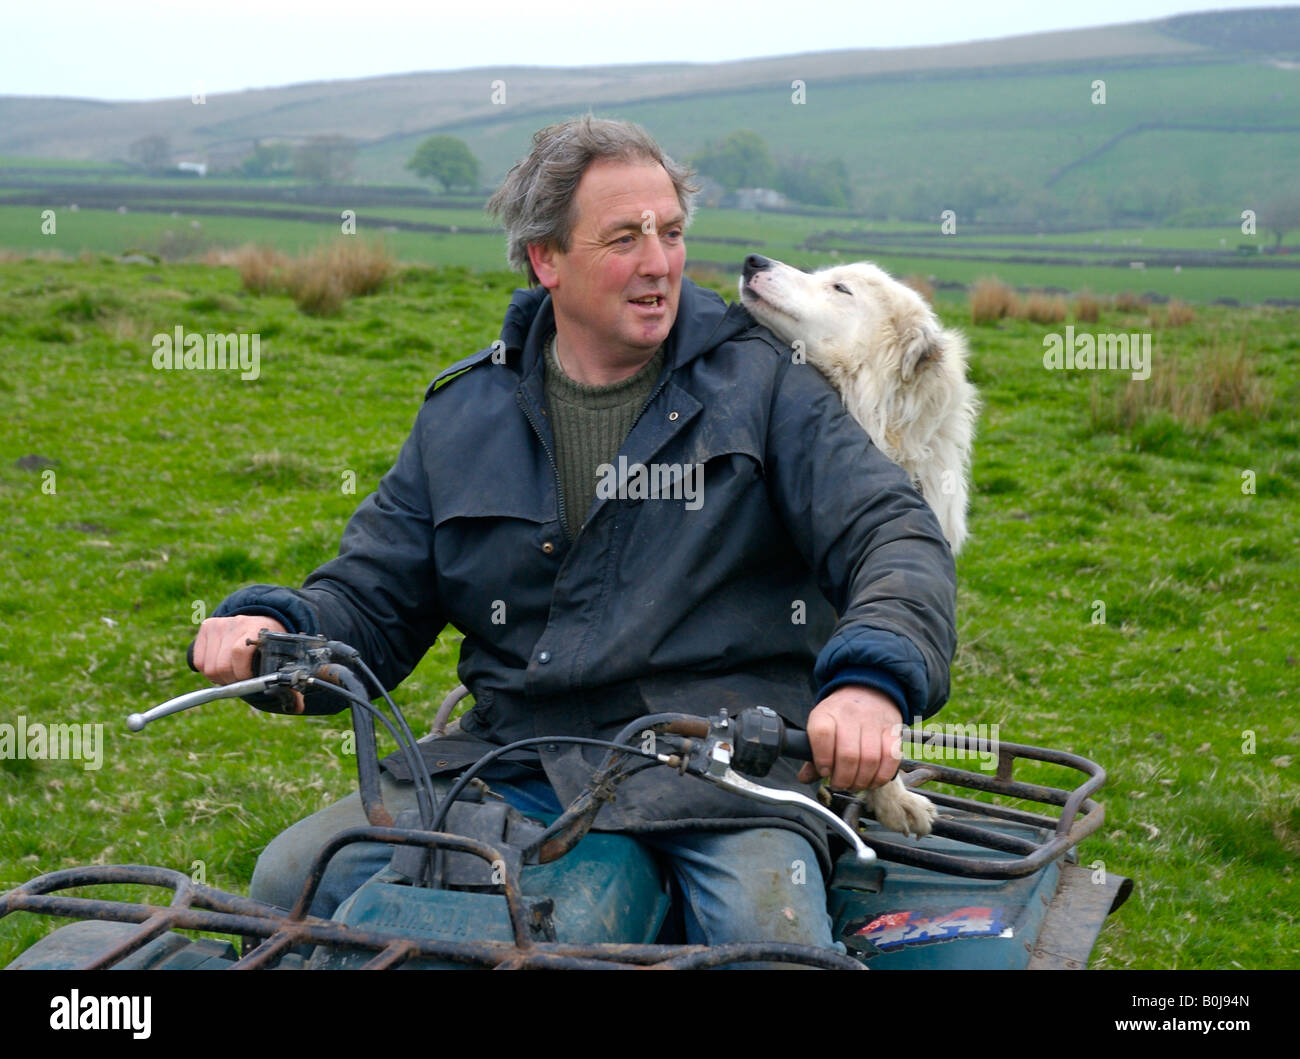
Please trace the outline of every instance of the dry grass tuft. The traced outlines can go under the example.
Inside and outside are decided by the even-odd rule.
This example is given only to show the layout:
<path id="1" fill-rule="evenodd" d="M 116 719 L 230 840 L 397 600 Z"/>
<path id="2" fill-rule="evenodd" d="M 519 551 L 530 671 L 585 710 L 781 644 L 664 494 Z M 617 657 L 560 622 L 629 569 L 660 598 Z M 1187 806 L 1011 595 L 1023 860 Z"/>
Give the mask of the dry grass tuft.
<path id="1" fill-rule="evenodd" d="M 1180 327 L 1194 322 L 1196 318 L 1196 313 L 1191 307 L 1176 299 L 1172 299 L 1167 306 L 1165 324 L 1169 327 Z"/>
<path id="2" fill-rule="evenodd" d="M 1098 321 L 1104 301 L 1089 291 L 1085 290 L 1077 295 L 1074 305 L 1074 317 L 1076 321 L 1094 323 Z"/>
<path id="3" fill-rule="evenodd" d="M 382 244 L 369 244 L 350 239 L 344 242 L 333 244 L 324 254 L 325 265 L 334 271 L 350 297 L 368 296 L 380 290 L 395 268 L 397 262 Z"/>
<path id="4" fill-rule="evenodd" d="M 1114 300 L 1114 307 L 1117 311 L 1133 313 L 1146 311 L 1149 303 L 1146 299 L 1132 292 L 1125 291 L 1115 295 Z"/>
<path id="5" fill-rule="evenodd" d="M 1115 396 L 1113 406 L 1108 408 L 1095 384 L 1090 399 L 1093 424 L 1111 423 L 1124 430 L 1144 422 L 1155 413 L 1164 412 L 1185 426 L 1203 428 L 1216 413 L 1227 411 L 1244 412 L 1255 418 L 1265 418 L 1273 405 L 1273 393 L 1268 381 L 1258 375 L 1254 360 L 1247 354 L 1244 337 L 1234 350 L 1217 341 L 1200 350 L 1195 358 L 1180 361 L 1164 357 L 1153 358 L 1150 377 L 1145 380 L 1131 379 Z"/>
<path id="6" fill-rule="evenodd" d="M 1066 317 L 1067 307 L 1065 298 L 1059 294 L 1051 296 L 1039 293 L 1033 293 L 1025 300 L 1023 306 L 1023 315 L 1031 321 L 1038 323 L 1052 323 L 1064 321 Z"/>
<path id="7" fill-rule="evenodd" d="M 298 258 L 289 258 L 269 247 L 250 245 L 239 248 L 230 261 L 239 271 L 244 288 L 257 294 L 284 293 L 291 297 L 302 311 L 310 315 L 334 316 L 348 298 L 369 295 L 379 290 L 396 269 L 396 261 L 382 244 L 371 244 L 349 238 L 316 249 Z"/>
<path id="8" fill-rule="evenodd" d="M 273 248 L 259 245 L 247 244 L 234 252 L 227 264 L 233 265 L 239 272 L 243 288 L 255 294 L 274 293 L 284 289 L 284 274 L 290 260 Z"/>
<path id="9" fill-rule="evenodd" d="M 977 280 L 970 290 L 970 299 L 972 322 L 976 325 L 995 322 L 1006 317 L 1013 317 L 1019 315 L 1019 298 L 1013 289 L 994 277 L 987 277 Z"/>
<path id="10" fill-rule="evenodd" d="M 339 312 L 348 295 L 343 278 L 315 260 L 310 258 L 293 264 L 286 275 L 285 290 L 293 299 L 301 311 L 311 316 L 333 316 Z"/>

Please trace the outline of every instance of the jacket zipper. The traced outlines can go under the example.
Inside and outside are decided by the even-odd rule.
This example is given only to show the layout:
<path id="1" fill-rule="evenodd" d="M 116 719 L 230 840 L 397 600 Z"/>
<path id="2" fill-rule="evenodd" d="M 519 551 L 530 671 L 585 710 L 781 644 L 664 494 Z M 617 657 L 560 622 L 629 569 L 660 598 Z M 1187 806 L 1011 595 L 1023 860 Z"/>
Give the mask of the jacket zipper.
<path id="1" fill-rule="evenodd" d="M 646 410 L 664 388 L 671 377 L 674 371 L 670 369 L 660 380 L 658 384 L 649 396 L 643 406 L 634 419 L 629 430 L 629 435 L 635 427 Z M 665 366 L 667 366 L 667 354 L 665 351 Z"/>
<path id="2" fill-rule="evenodd" d="M 672 373 L 670 373 L 662 379 L 646 401 L 642 408 L 637 414 L 633 421 L 629 430 L 629 435 L 635 427 L 646 410 L 665 386 Z"/>
<path id="3" fill-rule="evenodd" d="M 569 533 L 564 495 L 556 461 L 552 451 L 532 414 L 529 409 L 521 393 L 517 393 L 517 402 L 521 408 L 546 452 L 552 467 L 555 481 L 559 512 L 560 528 L 566 539 L 571 543 L 575 540 Z"/>

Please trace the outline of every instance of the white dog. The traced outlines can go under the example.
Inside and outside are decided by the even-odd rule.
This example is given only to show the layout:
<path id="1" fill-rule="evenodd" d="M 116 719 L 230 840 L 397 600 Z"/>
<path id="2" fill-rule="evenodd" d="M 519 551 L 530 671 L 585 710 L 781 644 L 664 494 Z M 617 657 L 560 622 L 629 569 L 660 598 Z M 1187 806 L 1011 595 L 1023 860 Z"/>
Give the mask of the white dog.
<path id="1" fill-rule="evenodd" d="M 810 274 L 754 254 L 746 259 L 739 289 L 741 301 L 757 321 L 805 356 L 837 389 L 849 414 L 866 430 L 875 445 L 908 473 L 935 514 L 955 555 L 965 539 L 971 442 L 979 406 L 976 390 L 966 379 L 966 344 L 961 333 L 944 329 L 922 296 L 869 262 L 832 267 Z"/>
<path id="2" fill-rule="evenodd" d="M 955 555 L 965 539 L 971 441 L 979 405 L 976 390 L 966 379 L 966 345 L 961 333 L 944 329 L 922 296 L 869 262 L 830 267 L 810 274 L 757 255 L 748 256 L 738 290 L 742 302 L 756 320 L 805 357 L 837 389 L 849 414 L 865 429 L 875 445 L 908 473 L 935 514 Z M 884 827 L 903 833 L 928 834 L 936 811 L 931 801 L 907 789 L 898 775 L 888 784 L 858 796 Z"/>

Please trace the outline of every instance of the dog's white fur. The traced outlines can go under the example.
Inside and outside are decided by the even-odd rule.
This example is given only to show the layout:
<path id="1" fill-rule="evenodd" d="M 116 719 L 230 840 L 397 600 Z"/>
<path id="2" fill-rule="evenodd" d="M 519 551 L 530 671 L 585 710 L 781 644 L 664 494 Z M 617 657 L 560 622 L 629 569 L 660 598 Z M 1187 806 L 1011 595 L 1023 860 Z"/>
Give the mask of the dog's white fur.
<path id="1" fill-rule="evenodd" d="M 979 405 L 976 391 L 966 378 L 967 347 L 961 332 L 944 329 L 922 296 L 869 262 L 835 266 L 809 274 L 772 260 L 767 267 L 740 280 L 740 298 L 752 316 L 785 342 L 803 352 L 840 393 L 847 411 L 868 433 L 875 445 L 909 474 L 936 515 L 955 555 L 965 540 L 970 452 Z"/>
<path id="2" fill-rule="evenodd" d="M 954 555 L 965 541 L 970 452 L 979 405 L 977 392 L 966 378 L 967 347 L 961 332 L 944 329 L 923 297 L 868 261 L 832 267 L 808 274 L 777 261 L 758 259 L 758 269 L 747 267 L 739 288 L 741 301 L 755 318 L 819 370 L 838 391 L 849 414 L 865 429 L 875 445 L 908 473 L 935 514 Z M 929 799 L 907 789 L 898 775 L 890 783 L 857 796 L 884 827 L 907 834 L 928 835 L 936 811 Z"/>

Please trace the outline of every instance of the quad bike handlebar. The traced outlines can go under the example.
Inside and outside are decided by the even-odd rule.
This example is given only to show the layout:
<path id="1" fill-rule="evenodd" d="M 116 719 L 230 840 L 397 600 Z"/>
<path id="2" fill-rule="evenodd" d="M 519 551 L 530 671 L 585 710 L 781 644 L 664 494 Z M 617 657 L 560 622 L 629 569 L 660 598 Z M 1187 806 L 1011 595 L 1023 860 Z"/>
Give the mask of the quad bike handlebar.
<path id="1" fill-rule="evenodd" d="M 631 741 L 643 732 L 652 730 L 668 738 L 670 752 L 645 755 L 734 793 L 768 804 L 797 806 L 813 814 L 848 842 L 860 863 L 873 863 L 875 854 L 843 819 L 802 792 L 759 784 L 749 777 L 765 777 L 780 755 L 811 762 L 812 754 L 807 734 L 789 727 L 774 710 L 758 705 L 731 717 L 725 709 L 711 718 L 672 714 L 644 717 L 625 728 L 608 747 L 632 754 Z M 356 707 L 369 698 L 362 684 L 347 666 L 356 663 L 372 678 L 354 648 L 324 637 L 262 631 L 257 639 L 252 663 L 256 677 L 179 696 L 127 719 L 128 728 L 136 733 L 153 721 L 222 698 L 247 697 L 256 707 L 273 712 L 288 712 L 290 689 L 304 693 L 304 701 L 311 691 L 333 692 L 304 712 L 311 714 L 339 712 L 351 700 Z M 371 709 L 368 724 L 354 714 L 361 797 L 371 824 L 390 827 L 394 820 L 383 804 L 378 779 L 373 718 L 382 715 Z M 482 766 L 509 750 L 531 742 L 555 742 L 559 736 L 517 742 L 484 758 L 459 779 L 435 817 L 423 817 L 435 831 L 445 822 L 446 810 Z M 565 820 L 571 840 L 549 848 L 554 857 L 566 852 L 588 830 L 599 806 L 598 802 Z M 187 650 L 187 662 L 194 671 L 193 641 Z M 584 820 L 586 826 L 575 827 L 574 819 Z"/>
<path id="2" fill-rule="evenodd" d="M 996 854 L 961 856 L 860 827 L 861 805 L 843 794 L 833 796 L 841 817 L 802 793 L 758 784 L 778 758 L 811 759 L 806 733 L 791 730 L 773 710 L 754 706 L 733 717 L 723 710 L 711 717 L 664 713 L 638 719 L 609 741 L 571 738 L 609 751 L 589 786 L 540 836 L 519 843 L 499 885 L 507 906 L 510 940 L 463 941 L 348 927 L 311 916 L 307 909 L 332 855 L 351 842 L 381 842 L 414 849 L 426 874 L 411 881 L 441 888 L 443 858 L 467 855 L 490 864 L 495 874 L 503 847 L 445 827 L 451 805 L 487 763 L 524 744 L 567 741 L 557 735 L 498 748 L 470 767 L 441 798 L 436 795 L 403 715 L 354 649 L 336 640 L 263 631 L 257 642 L 254 678 L 188 693 L 127 718 L 136 733 L 154 721 L 218 699 L 240 697 L 269 712 L 286 712 L 289 691 L 302 692 L 310 713 L 334 713 L 351 705 L 361 799 L 370 824 L 337 834 L 320 853 L 294 909 L 287 911 L 195 884 L 181 873 L 136 866 L 81 868 L 49 873 L 0 897 L 0 918 L 16 910 L 139 925 L 84 967 L 111 967 L 170 930 L 198 930 L 244 936 L 244 951 L 230 967 L 275 966 L 294 946 L 315 945 L 333 952 L 372 953 L 366 966 L 378 969 L 426 959 L 494 967 L 713 966 L 758 959 L 799 962 L 813 966 L 861 969 L 862 964 L 827 950 L 759 943 L 726 946 L 586 945 L 556 943 L 542 928 L 519 883 L 521 864 L 545 864 L 563 855 L 585 835 L 610 791 L 649 760 L 756 800 L 803 807 L 845 839 L 860 865 L 880 858 L 928 870 L 980 879 L 1014 880 L 1039 870 L 1099 827 L 1105 814 L 1091 796 L 1104 782 L 1105 770 L 1078 755 L 1003 742 L 996 749 L 997 775 L 975 773 L 929 762 L 903 761 L 909 787 L 938 783 L 1060 807 L 1059 818 L 927 790 L 933 801 L 946 810 L 934 824 L 933 835 Z M 374 725 L 378 717 L 404 753 L 416 786 L 419 822 L 397 826 L 381 800 Z M 127 882 L 174 888 L 171 908 L 57 895 L 63 888 Z M 1016 760 L 1025 758 L 1067 766 L 1087 777 L 1071 791 L 1018 781 L 1011 776 Z M 948 736 L 947 744 L 984 751 L 984 741 Z M 371 703 L 371 688 L 387 700 L 393 719 Z M 1015 833 L 985 823 L 992 819 L 1021 828 Z M 853 860 L 840 859 L 836 874 Z M 1122 887 L 1113 908 L 1128 894 Z"/>
<path id="3" fill-rule="evenodd" d="M 629 755 L 638 753 L 634 739 L 650 727 L 656 732 L 656 754 L 646 755 L 745 797 L 774 804 L 798 805 L 814 815 L 848 843 L 860 864 L 882 858 L 920 868 L 974 878 L 1009 879 L 1029 875 L 1068 851 L 1101 826 L 1105 810 L 1092 797 L 1106 781 L 1103 767 L 1073 753 L 1001 741 L 995 746 L 965 735 L 945 735 L 939 743 L 955 753 L 996 757 L 996 773 L 976 772 L 930 761 L 903 760 L 902 775 L 908 788 L 921 789 L 930 782 L 1059 807 L 1059 815 L 1051 816 L 940 791 L 923 791 L 939 808 L 956 811 L 935 820 L 932 834 L 1014 857 L 942 852 L 878 832 L 865 834 L 860 827 L 861 805 L 852 795 L 834 792 L 830 809 L 799 792 L 757 784 L 779 756 L 811 761 L 807 734 L 788 727 L 773 710 L 753 706 L 732 718 L 724 710 L 711 718 L 682 714 L 651 715 L 631 723 L 611 743 L 593 742 Z M 379 717 L 402 748 L 418 787 L 424 773 L 404 719 L 354 649 L 336 640 L 262 631 L 254 658 L 260 674 L 248 681 L 186 694 L 127 719 L 133 732 L 155 719 L 220 698 L 246 696 L 257 708 L 286 713 L 289 688 L 303 691 L 308 713 L 334 713 L 352 702 L 361 798 L 371 824 L 390 827 L 394 820 L 382 804 L 375 751 L 374 718 Z M 568 824 L 565 840 L 547 847 L 551 858 L 560 856 L 587 832 L 601 803 L 597 798 L 578 799 L 551 829 L 553 839 Z M 1015 764 L 1023 759 L 1059 765 L 1082 774 L 1082 783 L 1069 790 L 1014 779 Z M 1042 828 L 1050 836 L 1041 842 L 1013 838 L 961 818 L 961 812 Z M 351 666 L 360 669 L 394 709 L 401 732 L 371 705 Z M 445 813 L 433 813 L 431 787 L 425 787 L 422 821 L 431 826 L 445 821 Z M 488 757 L 462 775 L 448 801 L 459 795 Z M 491 761 L 522 744 L 512 744 L 490 754 Z M 905 728 L 902 736 L 916 747 L 918 738 Z M 526 743 L 564 741 L 561 736 Z"/>

